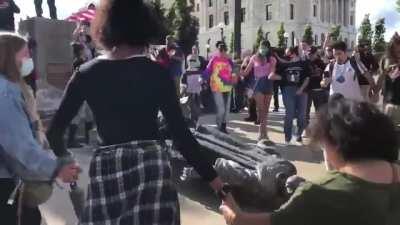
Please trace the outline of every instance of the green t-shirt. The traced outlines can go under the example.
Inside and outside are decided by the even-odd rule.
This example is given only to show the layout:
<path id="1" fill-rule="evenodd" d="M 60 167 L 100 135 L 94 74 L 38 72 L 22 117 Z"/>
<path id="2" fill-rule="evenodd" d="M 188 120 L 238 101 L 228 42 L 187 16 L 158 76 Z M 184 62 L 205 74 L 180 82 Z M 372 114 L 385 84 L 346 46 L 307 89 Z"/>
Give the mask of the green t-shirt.
<path id="1" fill-rule="evenodd" d="M 400 225 L 400 183 L 392 184 L 382 184 L 372 183 L 353 176 L 334 171 L 327 174 L 324 178 L 318 182 L 312 183 L 306 183 L 297 189 L 295 193 L 289 201 L 278 210 L 271 214 L 271 225 Z"/>

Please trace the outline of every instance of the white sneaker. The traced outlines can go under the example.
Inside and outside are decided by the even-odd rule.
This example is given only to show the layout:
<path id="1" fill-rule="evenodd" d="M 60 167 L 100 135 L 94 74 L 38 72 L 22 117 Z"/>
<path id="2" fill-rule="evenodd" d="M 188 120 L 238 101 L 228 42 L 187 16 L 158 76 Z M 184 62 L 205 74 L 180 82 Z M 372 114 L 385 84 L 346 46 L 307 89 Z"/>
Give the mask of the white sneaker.
<path id="1" fill-rule="evenodd" d="M 293 145 L 291 141 L 286 141 L 286 139 L 283 145 L 286 146 L 288 146 Z"/>

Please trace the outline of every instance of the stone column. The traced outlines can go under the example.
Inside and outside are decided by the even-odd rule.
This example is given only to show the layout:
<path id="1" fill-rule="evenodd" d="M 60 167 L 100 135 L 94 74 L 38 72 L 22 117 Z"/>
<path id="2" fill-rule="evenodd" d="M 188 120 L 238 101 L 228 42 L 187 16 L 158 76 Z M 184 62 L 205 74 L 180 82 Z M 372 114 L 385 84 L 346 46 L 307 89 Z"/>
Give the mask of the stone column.
<path id="1" fill-rule="evenodd" d="M 331 23 L 331 14 L 332 10 L 331 6 L 332 4 L 332 0 L 326 0 L 326 4 L 325 8 L 326 16 L 325 14 L 326 18 L 326 21 L 329 23 Z"/>
<path id="2" fill-rule="evenodd" d="M 336 0 L 331 0 L 331 4 L 329 10 L 330 8 L 330 20 L 332 24 L 336 23 L 336 16 L 335 18 L 336 12 Z"/>
<path id="3" fill-rule="evenodd" d="M 338 0 L 333 0 L 333 8 L 332 6 L 333 10 L 333 23 L 336 24 L 338 23 Z"/>
<path id="4" fill-rule="evenodd" d="M 321 0 L 320 3 L 319 7 L 320 9 L 320 20 L 321 22 L 325 22 L 325 0 Z"/>
<path id="5" fill-rule="evenodd" d="M 340 7 L 340 0 L 336 0 L 336 23 L 340 25 L 341 24 L 341 20 L 340 16 L 341 18 Z"/>
<path id="6" fill-rule="evenodd" d="M 341 0 L 341 22 L 344 27 L 345 24 L 345 2 L 347 0 Z"/>
<path id="7" fill-rule="evenodd" d="M 346 26 L 346 28 L 349 24 L 349 14 L 350 2 L 349 0 L 345 0 L 344 3 L 344 26 Z"/>

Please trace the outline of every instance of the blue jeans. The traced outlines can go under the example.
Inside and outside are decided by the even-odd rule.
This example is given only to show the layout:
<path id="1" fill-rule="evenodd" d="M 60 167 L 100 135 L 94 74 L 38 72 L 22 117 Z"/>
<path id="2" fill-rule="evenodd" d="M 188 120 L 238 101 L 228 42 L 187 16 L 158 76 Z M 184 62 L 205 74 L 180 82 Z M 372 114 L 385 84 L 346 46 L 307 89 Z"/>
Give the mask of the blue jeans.
<path id="1" fill-rule="evenodd" d="M 231 92 L 219 93 L 221 92 L 213 92 L 214 99 L 216 107 L 216 113 L 217 111 L 216 120 L 217 126 L 220 128 L 222 124 L 226 124 L 227 122 L 227 117 L 229 116 L 230 110 L 231 96 Z"/>
<path id="2" fill-rule="evenodd" d="M 293 86 L 286 86 L 282 88 L 283 101 L 286 109 L 284 124 L 285 141 L 289 142 L 292 137 L 293 120 L 296 116 L 298 129 L 297 132 L 297 137 L 301 137 L 306 125 L 306 113 L 308 94 L 304 93 L 300 95 L 295 95 L 299 87 Z"/>

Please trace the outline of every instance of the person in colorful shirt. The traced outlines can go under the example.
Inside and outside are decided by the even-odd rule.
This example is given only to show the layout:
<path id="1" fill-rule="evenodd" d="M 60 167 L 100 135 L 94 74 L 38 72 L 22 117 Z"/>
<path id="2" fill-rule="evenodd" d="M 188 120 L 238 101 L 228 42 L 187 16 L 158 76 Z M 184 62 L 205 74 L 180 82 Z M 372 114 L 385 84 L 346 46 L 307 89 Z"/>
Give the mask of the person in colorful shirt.
<path id="1" fill-rule="evenodd" d="M 222 41 L 218 41 L 216 45 L 218 51 L 210 60 L 204 73 L 204 80 L 209 80 L 210 84 L 211 91 L 213 92 L 214 99 L 216 106 L 217 111 L 216 122 L 220 131 L 227 133 L 226 127 L 227 125 L 227 118 L 229 114 L 230 109 L 231 93 L 233 86 L 237 81 L 237 77 L 233 72 L 233 62 L 227 54 L 227 48 L 226 44 Z"/>

